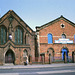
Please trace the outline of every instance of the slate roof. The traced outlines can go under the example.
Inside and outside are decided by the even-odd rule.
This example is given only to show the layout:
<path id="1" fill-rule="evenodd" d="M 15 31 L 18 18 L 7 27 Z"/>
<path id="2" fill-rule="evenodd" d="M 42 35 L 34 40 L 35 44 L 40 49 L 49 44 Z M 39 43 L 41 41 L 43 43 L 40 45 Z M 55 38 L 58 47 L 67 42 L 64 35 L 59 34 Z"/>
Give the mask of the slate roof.
<path id="1" fill-rule="evenodd" d="M 38 31 L 42 29 L 55 23 L 61 20 L 63 20 L 70 24 L 71 25 L 75 27 L 75 23 L 72 22 L 61 15 L 61 16 L 54 20 L 45 24 L 41 26 L 36 26 L 36 31 Z"/>
<path id="2" fill-rule="evenodd" d="M 13 17 L 13 14 L 11 13 L 14 13 L 26 26 L 27 27 L 29 27 L 29 28 L 33 33 L 34 31 L 22 20 L 13 10 L 9 10 L 7 13 L 0 18 L 0 25 L 8 16 L 12 15 Z"/>

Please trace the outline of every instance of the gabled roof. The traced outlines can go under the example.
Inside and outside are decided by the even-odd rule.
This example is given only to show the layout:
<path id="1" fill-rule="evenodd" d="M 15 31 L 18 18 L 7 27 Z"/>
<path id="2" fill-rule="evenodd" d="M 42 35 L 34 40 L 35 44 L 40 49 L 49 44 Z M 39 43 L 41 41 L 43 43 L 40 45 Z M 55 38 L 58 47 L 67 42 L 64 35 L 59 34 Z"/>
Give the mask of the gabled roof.
<path id="1" fill-rule="evenodd" d="M 4 23 L 4 20 L 8 18 L 10 15 L 15 16 L 12 14 L 15 14 L 20 20 L 21 21 L 27 26 L 25 27 L 28 27 L 33 33 L 34 31 L 21 19 L 13 10 L 9 10 L 7 13 L 0 18 L 0 25 L 3 21 Z M 14 18 L 15 18 L 15 17 L 14 16 Z"/>
<path id="2" fill-rule="evenodd" d="M 38 31 L 42 29 L 55 23 L 61 20 L 63 20 L 75 27 L 75 23 L 72 22 L 61 15 L 60 17 L 52 21 L 45 24 L 41 26 L 38 26 L 36 27 L 36 31 Z"/>

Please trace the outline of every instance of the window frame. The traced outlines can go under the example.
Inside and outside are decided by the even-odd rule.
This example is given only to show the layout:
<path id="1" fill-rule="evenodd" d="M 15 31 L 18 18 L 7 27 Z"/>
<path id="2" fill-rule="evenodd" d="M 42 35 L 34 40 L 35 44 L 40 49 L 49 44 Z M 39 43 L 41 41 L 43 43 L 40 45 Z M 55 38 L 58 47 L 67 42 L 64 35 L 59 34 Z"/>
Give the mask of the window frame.
<path id="1" fill-rule="evenodd" d="M 61 28 L 65 28 L 65 24 L 61 23 L 63 24 L 60 24 Z M 64 25 L 64 27 L 61 26 Z"/>
<path id="2" fill-rule="evenodd" d="M 66 38 L 66 34 L 62 33 L 64 34 L 61 35 L 64 40 Z M 63 37 L 63 35 L 64 35 L 64 36 Z"/>
<path id="3" fill-rule="evenodd" d="M 47 36 L 48 38 L 48 44 L 53 44 L 53 36 L 50 32 Z M 50 39 L 51 39 L 51 40 L 50 41 Z"/>
<path id="4" fill-rule="evenodd" d="M 23 44 L 23 30 L 19 25 L 17 28 L 16 26 L 15 35 L 15 43 L 18 44 Z M 16 35 L 17 35 L 17 36 L 16 37 Z M 22 36 L 21 37 L 21 35 L 22 35 Z"/>
<path id="5" fill-rule="evenodd" d="M 74 44 L 75 42 L 75 33 L 74 35 Z"/>
<path id="6" fill-rule="evenodd" d="M 0 26 L 0 41 L 1 39 L 0 44 L 5 44 L 7 41 L 7 30 L 5 26 Z"/>

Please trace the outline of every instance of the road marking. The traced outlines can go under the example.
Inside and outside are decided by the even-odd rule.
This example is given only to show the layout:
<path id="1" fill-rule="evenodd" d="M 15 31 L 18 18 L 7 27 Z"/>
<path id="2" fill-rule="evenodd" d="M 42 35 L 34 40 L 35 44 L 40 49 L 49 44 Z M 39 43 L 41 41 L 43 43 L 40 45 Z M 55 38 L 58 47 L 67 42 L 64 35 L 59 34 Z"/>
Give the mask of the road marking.
<path id="1" fill-rule="evenodd" d="M 0 73 L 0 75 L 19 75 L 19 73 Z"/>
<path id="2" fill-rule="evenodd" d="M 36 73 L 40 74 L 48 74 L 59 73 L 64 73 L 75 72 L 75 70 L 61 70 L 57 71 L 49 71 L 39 72 Z"/>
<path id="3" fill-rule="evenodd" d="M 34 75 L 35 74 L 36 75 L 38 73 L 34 72 L 26 72 L 22 73 L 0 73 L 0 75 Z"/>
<path id="4" fill-rule="evenodd" d="M 44 74 L 49 74 L 62 73 L 66 73 L 75 72 L 75 70 L 61 70 L 57 71 L 48 71 L 36 72 L 29 72 L 17 73 L 0 73 L 0 75 L 31 75 L 29 74 L 33 75 L 36 74 L 34 75 L 39 74 L 37 75 Z"/>

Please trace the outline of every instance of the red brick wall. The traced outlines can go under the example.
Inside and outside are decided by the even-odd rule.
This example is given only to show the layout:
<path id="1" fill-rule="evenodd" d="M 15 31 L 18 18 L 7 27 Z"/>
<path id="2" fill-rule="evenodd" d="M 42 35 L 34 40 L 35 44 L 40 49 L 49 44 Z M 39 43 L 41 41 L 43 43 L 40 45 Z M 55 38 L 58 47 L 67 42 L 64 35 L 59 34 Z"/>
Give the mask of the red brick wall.
<path id="1" fill-rule="evenodd" d="M 64 46 L 67 48 L 68 48 L 69 52 L 68 54 L 70 58 L 71 57 L 72 57 L 72 53 L 75 49 L 75 44 L 54 44 L 55 42 L 55 40 L 59 40 L 59 38 L 63 38 L 61 36 L 63 33 L 63 31 L 65 35 L 66 33 L 66 38 L 72 40 L 73 40 L 74 43 L 74 41 L 75 27 L 71 25 L 67 22 L 63 20 L 59 20 L 61 21 L 56 21 L 58 22 L 51 24 L 53 25 L 48 25 L 48 26 L 43 28 L 40 30 L 39 31 L 39 41 L 40 45 L 39 46 L 40 50 L 40 54 L 43 53 L 45 53 L 45 62 L 49 61 L 46 59 L 48 59 L 48 55 L 47 52 L 48 48 L 53 48 L 54 50 L 54 56 L 55 60 L 58 59 L 59 60 L 62 56 L 62 55 L 61 51 Z M 53 44 L 48 44 L 48 37 L 47 36 L 50 32 L 53 36 Z M 61 28 L 61 24 L 64 24 L 65 26 L 65 28 Z M 72 59 L 73 58 L 71 58 L 71 59 Z"/>
<path id="2" fill-rule="evenodd" d="M 70 37 L 71 35 L 71 39 L 69 36 L 69 40 L 70 39 L 74 40 L 75 28 L 75 27 L 66 22 L 62 20 L 63 21 L 59 21 L 45 28 L 40 30 L 39 32 L 39 36 L 46 36 L 44 37 L 40 37 L 41 41 L 40 39 L 40 43 L 48 43 L 47 35 L 50 33 L 53 35 L 53 42 L 54 44 L 54 40 L 59 40 L 57 39 L 61 38 L 61 36 L 63 33 L 64 31 L 64 35 L 65 33 L 67 37 L 66 37 L 67 39 L 69 35 Z M 61 26 L 62 22 L 65 26 L 65 28 L 61 28 Z M 54 37 L 57 36 L 59 37 Z M 73 37 L 73 38 L 72 39 L 72 37 Z M 41 40 L 41 38 L 42 38 L 42 39 Z"/>

